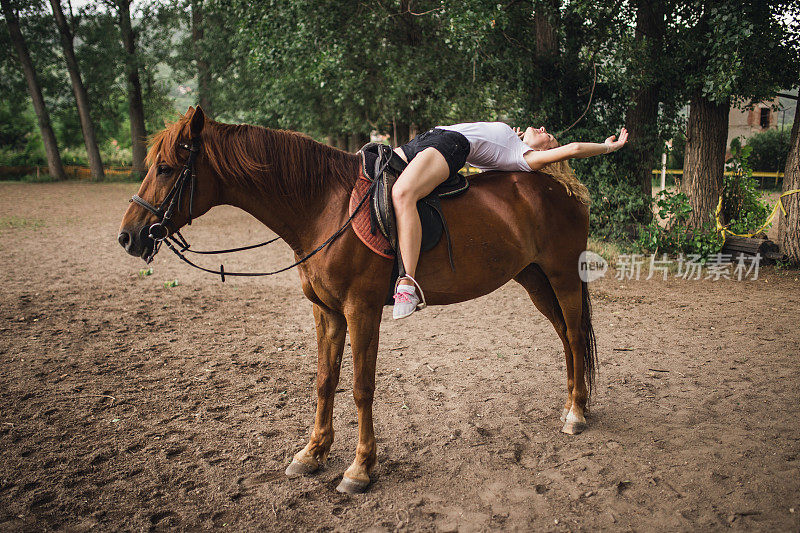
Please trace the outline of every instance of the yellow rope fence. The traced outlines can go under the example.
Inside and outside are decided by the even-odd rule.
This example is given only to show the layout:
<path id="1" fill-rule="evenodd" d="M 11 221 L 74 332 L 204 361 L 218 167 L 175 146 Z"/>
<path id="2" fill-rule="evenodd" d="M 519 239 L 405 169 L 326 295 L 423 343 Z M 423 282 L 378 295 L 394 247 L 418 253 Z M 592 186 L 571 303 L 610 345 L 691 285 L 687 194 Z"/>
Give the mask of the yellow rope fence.
<path id="1" fill-rule="evenodd" d="M 726 225 L 723 225 L 720 219 L 720 215 L 722 208 L 722 196 L 720 196 L 715 212 L 716 230 L 724 238 L 726 234 L 739 237 L 753 237 L 761 232 L 772 224 L 779 208 L 785 217 L 787 213 L 782 203 L 782 199 L 787 196 L 800 193 L 800 189 L 792 189 L 780 195 L 777 201 L 765 223 L 752 233 L 740 234 L 735 233 L 729 230 Z"/>

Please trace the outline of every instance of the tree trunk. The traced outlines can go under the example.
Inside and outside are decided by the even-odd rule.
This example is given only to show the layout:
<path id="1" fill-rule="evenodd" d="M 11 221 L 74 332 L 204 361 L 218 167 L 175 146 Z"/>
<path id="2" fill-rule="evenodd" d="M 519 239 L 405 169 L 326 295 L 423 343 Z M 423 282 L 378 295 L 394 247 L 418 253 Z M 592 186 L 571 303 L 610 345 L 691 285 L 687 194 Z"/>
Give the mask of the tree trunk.
<path id="1" fill-rule="evenodd" d="M 800 266 L 800 192 L 781 198 L 787 214 L 786 218 L 779 209 L 778 216 L 780 217 L 778 229 L 779 235 L 778 239 L 783 253 L 787 255 L 792 263 Z M 787 158 L 782 189 L 784 193 L 790 190 L 800 189 L 800 106 L 797 106 L 791 135 L 790 150 Z"/>
<path id="2" fill-rule="evenodd" d="M 408 123 L 404 122 L 397 121 L 393 132 L 396 137 L 393 141 L 393 146 L 399 146 L 405 144 L 410 141 L 410 127 Z"/>
<path id="3" fill-rule="evenodd" d="M 663 38 L 665 31 L 665 17 L 662 3 L 639 0 L 637 4 L 637 22 L 635 34 L 635 40 L 645 46 L 645 54 L 641 63 L 646 71 L 640 73 L 647 80 L 634 97 L 633 103 L 626 115 L 626 127 L 630 135 L 630 141 L 626 150 L 626 158 L 630 161 L 631 183 L 640 189 L 649 207 L 652 194 L 652 170 L 657 159 L 656 151 L 659 146 L 658 127 L 659 86 L 656 78 L 648 75 L 658 62 L 663 50 Z M 652 217 L 652 213 L 649 209 L 642 214 L 645 221 Z"/>
<path id="4" fill-rule="evenodd" d="M 368 142 L 368 136 L 360 133 L 353 133 L 348 135 L 347 151 L 354 153 L 358 151 L 362 146 Z"/>
<path id="5" fill-rule="evenodd" d="M 538 3 L 534 17 L 534 25 L 536 40 L 536 47 L 535 51 L 537 59 L 546 58 L 550 58 L 558 53 L 558 42 L 555 24 L 559 11 L 559 5 L 558 0 L 543 0 Z"/>
<path id="6" fill-rule="evenodd" d="M 195 60 L 197 69 L 199 105 L 203 108 L 204 113 L 213 119 L 211 97 L 211 75 L 205 52 L 203 46 L 204 33 L 203 20 L 203 4 L 202 0 L 192 0 L 192 38 Z"/>
<path id="7" fill-rule="evenodd" d="M 559 91 L 557 80 L 551 79 L 559 56 L 556 23 L 558 19 L 558 0 L 541 0 L 535 3 L 535 11 L 533 20 L 535 36 L 535 61 L 541 76 L 539 81 L 531 89 L 534 109 L 540 107 L 544 99 L 545 89 Z"/>
<path id="8" fill-rule="evenodd" d="M 691 102 L 687 132 L 682 189 L 687 195 L 693 211 L 688 224 L 693 228 L 699 228 L 712 221 L 712 217 L 722 191 L 730 105 L 728 98 L 720 104 L 711 101 L 696 93 Z"/>
<path id="9" fill-rule="evenodd" d="M 38 121 L 40 131 L 45 148 L 50 176 L 54 179 L 59 180 L 66 179 L 55 136 L 50 123 L 49 114 L 44 101 L 36 72 L 23 36 L 21 32 L 18 18 L 9 0 L 1 0 L 0 2 L 12 42 L 13 42 L 24 73 L 28 89 Z"/>
<path id="10" fill-rule="evenodd" d="M 342 133 L 341 133 L 336 136 L 335 145 L 335 147 L 341 150 L 347 151 L 348 147 L 347 140 L 347 135 Z"/>
<path id="11" fill-rule="evenodd" d="M 144 121 L 144 109 L 135 40 L 135 34 L 131 27 L 130 10 L 130 0 L 117 0 L 119 22 L 125 53 L 125 59 L 128 82 L 128 89 L 129 111 L 132 145 L 133 172 L 142 174 L 146 173 L 145 163 L 146 147 L 146 133 Z"/>
<path id="12" fill-rule="evenodd" d="M 92 176 L 96 180 L 101 180 L 105 177 L 102 161 L 96 140 L 93 123 L 91 119 L 90 106 L 87 92 L 83 84 L 78 64 L 75 58 L 73 36 L 63 12 L 60 0 L 50 0 L 56 24 L 59 30 L 62 47 L 70 78 L 80 120 L 86 149 Z"/>

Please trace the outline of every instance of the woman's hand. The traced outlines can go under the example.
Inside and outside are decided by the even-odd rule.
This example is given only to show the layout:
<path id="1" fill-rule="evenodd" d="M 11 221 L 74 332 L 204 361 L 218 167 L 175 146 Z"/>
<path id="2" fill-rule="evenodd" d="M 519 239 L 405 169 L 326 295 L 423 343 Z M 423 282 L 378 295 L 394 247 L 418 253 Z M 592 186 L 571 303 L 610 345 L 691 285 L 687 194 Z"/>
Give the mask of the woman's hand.
<path id="1" fill-rule="evenodd" d="M 607 148 L 606 154 L 617 150 L 623 147 L 627 141 L 628 137 L 627 129 L 623 127 L 620 132 L 619 139 L 616 139 L 615 135 L 608 137 L 604 142 Z"/>
<path id="2" fill-rule="evenodd" d="M 518 127 L 514 127 L 513 130 L 518 137 L 522 140 L 524 136 L 524 131 L 522 130 Z"/>

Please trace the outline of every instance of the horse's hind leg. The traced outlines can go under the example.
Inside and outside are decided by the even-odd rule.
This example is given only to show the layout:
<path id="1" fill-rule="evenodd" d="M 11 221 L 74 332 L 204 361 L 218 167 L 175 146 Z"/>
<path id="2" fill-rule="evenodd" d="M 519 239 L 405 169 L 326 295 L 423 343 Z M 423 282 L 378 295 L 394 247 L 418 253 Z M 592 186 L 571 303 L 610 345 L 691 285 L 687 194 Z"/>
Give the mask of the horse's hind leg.
<path id="1" fill-rule="evenodd" d="M 566 335 L 572 355 L 573 377 L 571 387 L 571 404 L 562 431 L 569 434 L 580 433 L 587 426 L 584 415 L 594 375 L 596 361 L 588 291 L 586 284 L 581 281 L 576 268 L 564 269 L 551 273 L 546 273 L 561 309 L 566 327 Z M 568 261 L 567 265 L 577 264 L 577 257 L 574 263 Z"/>
<path id="2" fill-rule="evenodd" d="M 536 307 L 552 324 L 562 342 L 564 348 L 567 373 L 567 381 L 568 395 L 560 418 L 564 423 L 572 405 L 572 391 L 574 382 L 573 361 L 573 355 L 567 335 L 567 329 L 560 305 L 546 276 L 537 264 L 532 263 L 517 275 L 514 279 L 524 287 Z"/>
<path id="3" fill-rule="evenodd" d="M 327 457 L 334 439 L 334 433 L 332 421 L 335 391 L 339 381 L 340 368 L 347 326 L 345 317 L 335 311 L 314 304 L 313 308 L 317 334 L 318 348 L 318 365 L 316 386 L 318 399 L 314 427 L 309 442 L 305 448 L 296 454 L 286 471 L 287 475 L 309 474 L 317 470 Z"/>

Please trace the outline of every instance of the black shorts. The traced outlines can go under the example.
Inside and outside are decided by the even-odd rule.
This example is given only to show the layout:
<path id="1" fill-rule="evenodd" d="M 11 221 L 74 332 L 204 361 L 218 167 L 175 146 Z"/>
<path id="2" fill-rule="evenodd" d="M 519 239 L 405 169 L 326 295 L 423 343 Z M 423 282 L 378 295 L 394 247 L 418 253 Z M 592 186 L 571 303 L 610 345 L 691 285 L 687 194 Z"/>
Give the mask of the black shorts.
<path id="1" fill-rule="evenodd" d="M 466 137 L 462 134 L 458 132 L 436 128 L 434 128 L 418 135 L 408 143 L 400 146 L 409 163 L 419 153 L 426 148 L 433 147 L 443 155 L 448 165 L 450 172 L 450 176 L 455 175 L 465 164 L 470 151 L 470 144 Z"/>

